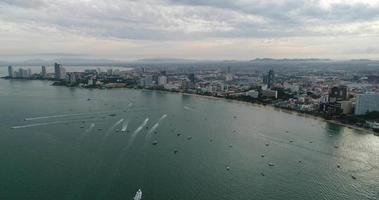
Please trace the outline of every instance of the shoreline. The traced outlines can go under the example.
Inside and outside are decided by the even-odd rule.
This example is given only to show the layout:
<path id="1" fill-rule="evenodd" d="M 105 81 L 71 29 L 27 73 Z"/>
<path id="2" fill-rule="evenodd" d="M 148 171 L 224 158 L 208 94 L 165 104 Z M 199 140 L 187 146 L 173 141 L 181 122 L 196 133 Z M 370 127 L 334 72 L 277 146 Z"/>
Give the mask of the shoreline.
<path id="1" fill-rule="evenodd" d="M 258 107 L 263 107 L 270 108 L 275 110 L 279 110 L 280 112 L 284 112 L 291 114 L 296 114 L 301 116 L 302 117 L 311 118 L 316 119 L 321 121 L 338 125 L 354 130 L 358 131 L 367 132 L 368 134 L 372 134 L 375 136 L 379 136 L 375 131 L 361 127 L 356 126 L 354 125 L 343 123 L 337 120 L 332 120 L 326 119 L 316 115 L 314 115 L 307 113 L 303 113 L 296 110 L 286 109 L 274 106 L 275 105 L 269 104 L 262 104 L 251 102 L 243 101 L 235 99 L 230 99 L 223 97 L 212 96 L 199 94 L 189 93 L 183 92 L 179 92 L 163 90 L 152 89 L 144 88 L 141 89 L 139 88 L 117 87 L 113 88 L 90 88 L 80 87 L 76 87 L 74 88 L 89 89 L 97 89 L 101 90 L 106 89 L 123 89 L 138 90 L 142 91 L 144 90 L 154 92 L 183 95 L 187 96 L 217 100 L 226 100 L 235 103 Z M 54 82 L 51 80 L 42 80 L 34 79 L 32 80 L 41 81 L 50 81 Z M 61 85 L 55 85 L 51 84 L 50 86 L 62 86 L 67 87 L 69 86 Z M 7 80 L 11 80 L 9 79 L 4 79 Z M 19 80 L 21 79 L 17 79 L 15 80 Z"/>
<path id="2" fill-rule="evenodd" d="M 287 111 L 285 112 L 292 115 L 296 114 L 301 116 L 302 117 L 311 118 L 319 120 L 324 122 L 329 123 L 335 124 L 347 128 L 358 131 L 367 132 L 368 134 L 372 134 L 376 137 L 378 133 L 375 132 L 371 130 L 349 124 L 343 123 L 337 120 L 331 120 L 325 119 L 319 116 L 313 115 L 306 113 L 302 113 L 295 110 L 291 110 L 285 109 L 278 107 L 276 107 L 270 104 L 266 104 L 266 105 L 250 102 L 243 101 L 232 99 L 227 99 L 222 97 L 218 97 L 205 95 L 188 93 L 180 92 L 174 92 L 159 90 L 143 89 L 145 90 L 157 92 L 156 91 L 167 93 L 171 93 L 189 96 L 217 100 L 229 100 L 233 102 L 233 103 L 237 103 L 251 106 L 260 107 L 266 107 L 270 108 L 274 110 L 279 110 L 282 112 Z"/>

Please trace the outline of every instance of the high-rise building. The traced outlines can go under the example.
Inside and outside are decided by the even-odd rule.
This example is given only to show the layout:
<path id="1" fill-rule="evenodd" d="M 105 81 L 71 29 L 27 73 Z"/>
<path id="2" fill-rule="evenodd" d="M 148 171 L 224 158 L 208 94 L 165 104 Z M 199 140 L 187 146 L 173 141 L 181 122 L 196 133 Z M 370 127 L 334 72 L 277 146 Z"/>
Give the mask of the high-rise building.
<path id="1" fill-rule="evenodd" d="M 42 68 L 41 71 L 41 73 L 42 77 L 46 77 L 47 76 L 46 67 L 44 66 L 40 67 Z"/>
<path id="2" fill-rule="evenodd" d="M 63 68 L 61 64 L 55 63 L 54 65 L 55 79 L 61 80 L 65 78 L 66 72 L 64 68 Z"/>
<path id="3" fill-rule="evenodd" d="M 163 86 L 167 84 L 167 76 L 159 76 L 158 79 L 158 84 L 159 86 Z"/>
<path id="4" fill-rule="evenodd" d="M 357 96 L 357 100 L 355 110 L 355 115 L 363 115 L 367 113 L 367 112 L 378 111 L 379 111 L 379 94 L 365 94 Z"/>
<path id="5" fill-rule="evenodd" d="M 194 73 L 190 73 L 188 76 L 188 80 L 189 79 L 191 84 L 195 84 L 195 74 Z"/>
<path id="6" fill-rule="evenodd" d="M 19 68 L 17 75 L 19 75 L 16 77 L 21 78 L 29 78 L 31 75 L 31 71 L 30 69 L 26 70 L 26 69 Z"/>
<path id="7" fill-rule="evenodd" d="M 272 70 L 269 70 L 268 74 L 263 77 L 263 81 L 267 86 L 268 89 L 271 89 L 273 86 L 275 79 L 275 77 L 274 70 L 270 69 Z"/>
<path id="8" fill-rule="evenodd" d="M 338 101 L 344 101 L 348 100 L 348 90 L 347 86 L 346 86 L 340 85 L 342 86 L 336 86 L 331 88 L 329 92 L 329 102 L 332 103 Z"/>
<path id="9" fill-rule="evenodd" d="M 13 67 L 12 66 L 8 66 L 8 75 L 11 79 L 12 78 L 14 77 Z"/>
<path id="10" fill-rule="evenodd" d="M 146 75 L 146 76 L 140 79 L 140 85 L 144 87 L 152 87 L 153 85 L 153 76 L 151 75 Z"/>

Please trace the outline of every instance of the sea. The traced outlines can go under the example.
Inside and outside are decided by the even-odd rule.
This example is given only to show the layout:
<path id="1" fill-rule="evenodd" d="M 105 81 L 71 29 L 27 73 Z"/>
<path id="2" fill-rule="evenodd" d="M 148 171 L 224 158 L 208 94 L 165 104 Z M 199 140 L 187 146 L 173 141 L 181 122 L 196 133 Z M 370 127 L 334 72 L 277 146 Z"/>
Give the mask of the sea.
<path id="1" fill-rule="evenodd" d="M 355 130 L 316 118 L 269 107 L 228 100 L 146 90 L 122 89 L 89 89 L 54 86 L 48 81 L 0 80 L 0 200 L 119 200 L 132 199 L 140 188 L 143 200 L 305 200 L 379 200 L 379 137 L 365 131 Z M 1 72 L 6 75 L 6 69 Z"/>

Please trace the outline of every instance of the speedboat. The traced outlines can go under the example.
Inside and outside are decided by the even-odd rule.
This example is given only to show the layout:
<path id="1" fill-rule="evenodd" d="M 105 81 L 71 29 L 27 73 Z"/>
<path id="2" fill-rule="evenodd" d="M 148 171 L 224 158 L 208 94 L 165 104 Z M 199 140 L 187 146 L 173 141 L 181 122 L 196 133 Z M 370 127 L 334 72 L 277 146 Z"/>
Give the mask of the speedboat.
<path id="1" fill-rule="evenodd" d="M 141 200 L 142 198 L 142 192 L 140 188 L 136 193 L 136 194 L 133 199 L 134 200 Z"/>

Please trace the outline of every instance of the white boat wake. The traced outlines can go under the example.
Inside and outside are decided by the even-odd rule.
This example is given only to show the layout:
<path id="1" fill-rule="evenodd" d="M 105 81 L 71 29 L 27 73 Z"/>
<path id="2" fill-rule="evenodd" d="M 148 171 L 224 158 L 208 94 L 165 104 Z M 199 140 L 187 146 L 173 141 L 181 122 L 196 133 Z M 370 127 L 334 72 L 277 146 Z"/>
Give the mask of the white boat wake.
<path id="1" fill-rule="evenodd" d="M 93 120 L 93 118 L 84 118 L 86 119 L 69 120 L 55 121 L 51 122 L 47 122 L 31 124 L 16 126 L 10 127 L 13 129 L 32 128 L 31 127 L 43 126 L 54 125 L 61 124 L 78 123 L 83 121 L 84 120 L 101 121 L 99 120 L 103 121 L 105 119 L 101 119 Z"/>
<path id="2" fill-rule="evenodd" d="M 104 136 L 103 139 L 104 140 L 108 137 L 111 132 L 124 121 L 124 118 L 121 118 L 120 120 L 116 122 L 113 126 L 110 127 Z"/>
<path id="3" fill-rule="evenodd" d="M 48 116 L 32 117 L 26 118 L 23 120 L 28 121 L 39 120 L 46 119 L 57 118 L 61 118 L 77 116 L 94 115 L 100 114 L 104 114 L 112 112 L 115 112 L 113 111 L 103 111 L 101 112 L 96 112 L 82 113 L 66 114 L 54 115 Z"/>
<path id="4" fill-rule="evenodd" d="M 142 192 L 140 188 L 136 193 L 136 194 L 133 199 L 134 200 L 141 200 L 142 198 Z"/>
<path id="5" fill-rule="evenodd" d="M 122 125 L 122 129 L 121 130 L 122 132 L 126 132 L 127 130 L 128 125 L 128 121 L 125 120 L 123 124 Z"/>
<path id="6" fill-rule="evenodd" d="M 167 114 L 165 114 L 161 116 L 159 120 L 155 123 L 151 129 L 150 129 L 145 137 L 146 142 L 148 140 L 150 140 L 151 136 L 152 133 L 158 128 L 160 124 L 167 116 Z"/>
<path id="7" fill-rule="evenodd" d="M 146 118 L 142 124 L 134 131 L 133 135 L 135 135 L 139 133 L 143 128 L 145 125 L 146 127 L 146 125 L 149 120 L 149 118 Z"/>
<path id="8" fill-rule="evenodd" d="M 196 110 L 188 106 L 184 106 L 184 109 L 192 111 Z"/>
<path id="9" fill-rule="evenodd" d="M 95 123 L 91 123 L 89 127 L 85 132 L 88 133 L 92 131 L 95 126 Z"/>

